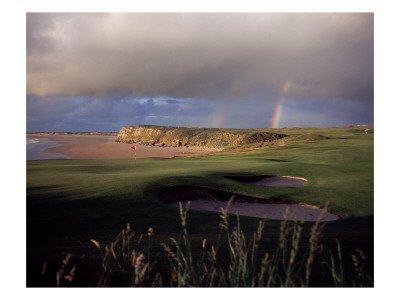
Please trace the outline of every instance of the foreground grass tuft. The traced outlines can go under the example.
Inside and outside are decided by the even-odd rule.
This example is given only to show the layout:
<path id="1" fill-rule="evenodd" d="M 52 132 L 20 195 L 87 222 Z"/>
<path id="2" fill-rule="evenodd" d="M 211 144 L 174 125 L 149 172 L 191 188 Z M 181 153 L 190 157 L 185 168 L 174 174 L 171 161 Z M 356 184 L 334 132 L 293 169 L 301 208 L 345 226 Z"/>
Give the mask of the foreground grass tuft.
<path id="1" fill-rule="evenodd" d="M 319 286 L 342 287 L 373 287 L 372 273 L 368 264 L 368 259 L 360 248 L 350 257 L 353 263 L 352 270 L 344 271 L 341 247 L 337 240 L 337 251 L 321 254 L 320 238 L 325 224 L 320 222 L 321 215 L 308 232 L 306 248 L 301 250 L 301 240 L 304 234 L 303 222 L 285 220 L 281 222 L 279 239 L 276 244 L 269 248 L 274 251 L 265 251 L 261 242 L 263 238 L 264 220 L 260 221 L 257 229 L 250 238 L 246 237 L 240 226 L 240 219 L 237 214 L 233 227 L 230 221 L 230 216 L 227 212 L 233 198 L 231 198 L 225 209 L 221 209 L 219 234 L 216 244 L 209 245 L 204 237 L 199 251 L 192 248 L 187 225 L 187 219 L 190 203 L 185 208 L 180 205 L 181 232 L 178 239 L 170 238 L 170 243 L 161 243 L 162 251 L 153 255 L 150 251 L 154 231 L 150 227 L 146 235 L 136 236 L 128 224 L 111 243 L 102 247 L 97 240 L 90 240 L 100 253 L 101 261 L 99 269 L 85 276 L 91 276 L 91 286 L 102 287 L 122 286 L 129 287 L 300 287 Z M 85 264 L 70 264 L 71 254 L 67 254 L 63 261 L 60 269 L 56 274 L 56 286 L 83 286 L 78 277 L 74 278 L 75 273 L 84 272 Z"/>

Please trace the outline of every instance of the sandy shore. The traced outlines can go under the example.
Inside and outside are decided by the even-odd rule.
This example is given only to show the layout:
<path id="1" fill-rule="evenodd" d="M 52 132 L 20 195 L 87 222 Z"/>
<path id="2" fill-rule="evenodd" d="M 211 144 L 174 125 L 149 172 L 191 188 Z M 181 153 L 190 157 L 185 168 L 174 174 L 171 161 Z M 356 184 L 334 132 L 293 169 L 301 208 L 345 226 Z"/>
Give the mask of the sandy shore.
<path id="1" fill-rule="evenodd" d="M 44 149 L 42 152 L 47 153 L 59 153 L 73 159 L 109 159 L 113 158 L 120 159 L 130 159 L 134 158 L 135 151 L 130 148 L 132 145 L 136 145 L 136 158 L 153 157 L 160 157 L 164 158 L 181 157 L 198 155 L 212 152 L 221 151 L 221 149 L 214 148 L 192 147 L 170 147 L 148 146 L 137 144 L 115 143 L 116 136 L 86 135 L 58 135 L 56 134 L 42 135 L 27 134 L 27 138 L 46 138 L 52 141 L 56 141 L 59 145 L 54 147 Z"/>

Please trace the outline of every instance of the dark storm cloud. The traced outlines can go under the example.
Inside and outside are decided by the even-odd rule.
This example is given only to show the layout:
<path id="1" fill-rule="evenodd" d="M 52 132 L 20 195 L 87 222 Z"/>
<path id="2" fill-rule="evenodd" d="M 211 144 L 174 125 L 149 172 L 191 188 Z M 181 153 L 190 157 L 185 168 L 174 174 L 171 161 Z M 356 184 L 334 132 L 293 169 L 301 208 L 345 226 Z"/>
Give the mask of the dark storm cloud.
<path id="1" fill-rule="evenodd" d="M 205 126 L 211 122 L 214 117 L 213 112 L 215 103 L 208 100 L 200 99 L 171 99 L 162 97 L 154 98 L 141 98 L 126 96 L 115 96 L 111 98 L 76 97 L 66 96 L 47 96 L 45 97 L 27 96 L 27 132 L 48 131 L 119 131 L 123 126 L 144 124 L 182 126 Z"/>
<path id="2" fill-rule="evenodd" d="M 284 100 L 284 105 L 282 109 L 280 127 L 320 127 L 333 126 L 338 127 L 350 125 L 370 125 L 374 123 L 373 107 L 373 103 L 367 103 L 362 105 L 357 101 L 352 101 L 341 99 L 329 98 L 327 99 L 288 99 Z"/>
<path id="3" fill-rule="evenodd" d="M 332 14 L 264 14 L 260 13 L 248 14 L 159 14 L 155 13 L 125 14 L 50 14 L 32 13 L 27 15 L 27 95 L 45 96 L 56 95 L 103 97 L 118 94 L 155 96 L 166 95 L 179 98 L 200 97 L 212 99 L 242 99 L 249 96 L 261 98 L 267 95 L 277 96 L 286 80 L 292 81 L 288 96 L 317 98 L 336 97 L 372 101 L 373 97 L 373 14 L 364 13 Z M 102 109 L 110 104 L 101 103 Z"/>
<path id="4" fill-rule="evenodd" d="M 173 99 L 164 97 L 148 98 L 136 98 L 128 96 L 122 96 L 105 99 L 99 99 L 91 97 L 51 96 L 42 97 L 27 96 L 27 132 L 48 131 L 101 131 L 105 132 L 118 131 L 124 126 L 141 124 L 179 126 L 214 127 L 237 128 L 256 128 L 269 127 L 270 121 L 269 112 L 273 111 L 275 105 L 273 101 L 266 101 L 260 102 L 258 98 L 235 99 L 215 101 L 204 99 Z M 373 121 L 373 109 L 368 105 L 360 106 L 359 102 L 340 99 L 285 99 L 280 122 L 280 127 L 327 126 L 344 126 L 352 124 L 367 124 Z"/>

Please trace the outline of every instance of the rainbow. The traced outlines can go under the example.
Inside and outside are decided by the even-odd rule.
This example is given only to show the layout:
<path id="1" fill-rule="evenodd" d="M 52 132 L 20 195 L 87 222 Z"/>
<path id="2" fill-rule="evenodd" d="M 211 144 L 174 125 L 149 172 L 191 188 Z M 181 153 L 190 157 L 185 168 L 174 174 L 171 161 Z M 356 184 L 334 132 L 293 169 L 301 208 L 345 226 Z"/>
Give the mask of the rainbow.
<path id="1" fill-rule="evenodd" d="M 213 118 L 212 122 L 211 123 L 213 128 L 223 128 L 224 124 L 224 115 L 226 111 L 225 102 L 225 101 L 221 100 L 223 101 L 217 101 L 216 105 L 217 105 Z"/>
<path id="2" fill-rule="evenodd" d="M 270 127 L 273 128 L 278 128 L 281 116 L 283 104 L 284 98 L 285 100 L 285 95 L 288 91 L 291 83 L 290 80 L 286 80 L 283 85 L 282 88 L 280 97 L 278 103 L 275 108 L 273 116 L 271 120 L 271 124 Z"/>

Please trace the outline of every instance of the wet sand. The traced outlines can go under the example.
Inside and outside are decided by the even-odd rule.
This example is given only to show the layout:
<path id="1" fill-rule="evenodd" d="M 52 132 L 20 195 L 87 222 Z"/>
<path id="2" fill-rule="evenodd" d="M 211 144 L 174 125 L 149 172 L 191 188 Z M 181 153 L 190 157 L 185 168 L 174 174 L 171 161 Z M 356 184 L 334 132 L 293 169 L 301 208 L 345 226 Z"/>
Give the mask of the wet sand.
<path id="1" fill-rule="evenodd" d="M 212 152 L 221 151 L 221 149 L 215 148 L 191 147 L 166 147 L 141 145 L 136 143 L 132 144 L 120 143 L 115 142 L 116 136 L 86 135 L 68 135 L 58 134 L 41 135 L 27 134 L 27 138 L 46 138 L 52 141 L 55 141 L 60 145 L 42 150 L 43 153 L 57 153 L 62 154 L 71 159 L 131 159 L 135 157 L 135 151 L 131 149 L 131 146 L 136 145 L 136 158 L 155 157 L 167 158 L 178 157 L 183 157 L 204 154 Z"/>

